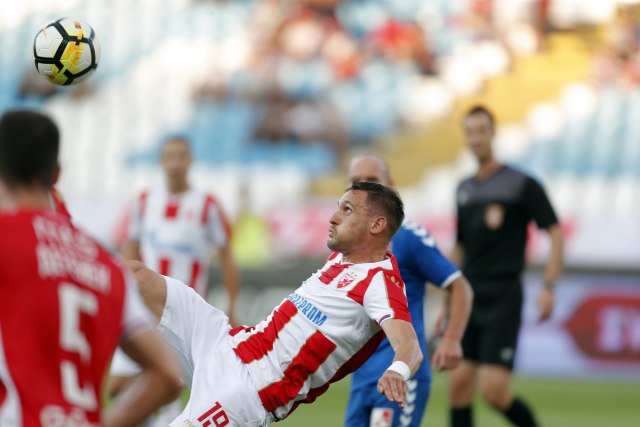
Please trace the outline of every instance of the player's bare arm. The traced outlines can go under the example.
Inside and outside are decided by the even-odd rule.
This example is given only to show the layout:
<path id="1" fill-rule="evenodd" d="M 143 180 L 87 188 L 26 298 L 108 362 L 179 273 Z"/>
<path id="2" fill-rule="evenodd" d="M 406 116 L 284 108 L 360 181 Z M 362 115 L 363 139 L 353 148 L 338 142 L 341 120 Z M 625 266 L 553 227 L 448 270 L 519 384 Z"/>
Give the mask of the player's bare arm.
<path id="1" fill-rule="evenodd" d="M 473 298 L 473 292 L 470 285 L 464 276 L 460 276 L 449 285 L 446 290 L 448 306 L 445 311 L 448 313 L 448 320 L 446 329 L 442 335 L 442 339 L 438 345 L 433 358 L 433 365 L 439 370 L 447 370 L 456 368 L 463 356 L 461 344 L 461 340 L 468 322 L 471 310 Z"/>
<path id="2" fill-rule="evenodd" d="M 120 344 L 125 353 L 143 368 L 143 372 L 128 384 L 105 415 L 104 422 L 104 427 L 115 427 L 136 426 L 145 419 L 160 405 L 168 403 L 177 398 L 184 385 L 181 379 L 180 368 L 168 347 L 155 329 L 148 329 L 135 335 L 126 342 Z"/>
<path id="3" fill-rule="evenodd" d="M 166 282 L 164 278 L 159 274 L 146 267 L 141 261 L 124 261 L 124 265 L 133 271 L 140 290 L 140 293 L 145 303 L 158 321 L 161 318 L 166 300 L 167 296 Z"/>
<path id="4" fill-rule="evenodd" d="M 436 335 L 443 336 L 445 332 L 447 322 L 449 318 L 451 305 L 450 302 L 451 296 L 451 292 L 444 292 L 442 306 L 440 312 L 436 321 L 435 330 Z M 450 261 L 459 268 L 461 268 L 464 255 L 464 247 L 461 242 L 456 242 L 454 247 L 449 256 Z"/>
<path id="5" fill-rule="evenodd" d="M 122 258 L 129 260 L 141 260 L 140 247 L 140 243 L 138 240 L 128 239 L 122 249 Z"/>
<path id="6" fill-rule="evenodd" d="M 395 353 L 393 362 L 389 369 L 387 369 L 378 382 L 378 391 L 386 395 L 389 400 L 397 403 L 404 408 L 406 397 L 406 382 L 418 369 L 423 359 L 423 355 L 420 349 L 415 331 L 411 323 L 402 320 L 390 319 L 382 323 L 382 328 L 386 335 Z"/>
<path id="7" fill-rule="evenodd" d="M 226 313 L 229 318 L 230 325 L 236 325 L 236 321 L 235 310 L 238 293 L 240 286 L 239 274 L 235 260 L 231 249 L 231 245 L 229 243 L 219 249 L 219 253 L 222 271 L 223 279 L 227 294 L 228 300 L 228 307 Z"/>
<path id="8" fill-rule="evenodd" d="M 459 268 L 461 268 L 463 259 L 464 257 L 464 247 L 461 242 L 456 242 L 455 246 L 450 254 L 449 259 Z"/>
<path id="9" fill-rule="evenodd" d="M 550 226 L 547 230 L 551 242 L 551 246 L 548 260 L 546 265 L 544 279 L 544 285 L 538 297 L 537 301 L 539 310 L 540 320 L 543 321 L 550 318 L 554 307 L 554 287 L 562 272 L 564 261 L 564 237 L 560 226 L 557 224 Z"/>

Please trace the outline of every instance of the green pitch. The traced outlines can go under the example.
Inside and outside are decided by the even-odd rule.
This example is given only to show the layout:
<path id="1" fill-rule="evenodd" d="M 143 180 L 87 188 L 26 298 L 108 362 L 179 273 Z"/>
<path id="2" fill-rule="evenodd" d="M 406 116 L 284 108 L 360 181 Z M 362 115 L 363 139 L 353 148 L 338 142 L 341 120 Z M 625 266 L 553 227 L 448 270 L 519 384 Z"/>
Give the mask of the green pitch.
<path id="1" fill-rule="evenodd" d="M 640 426 L 640 383 L 619 383 L 578 380 L 550 380 L 517 378 L 514 383 L 515 392 L 532 405 L 543 426 L 552 427 L 636 427 Z M 288 419 L 272 425 L 286 427 L 328 427 L 341 426 L 348 396 L 348 379 L 332 386 L 328 392 L 311 405 L 301 405 Z M 437 427 L 448 427 L 445 391 L 446 376 L 438 373 L 434 379 L 430 402 L 422 426 Z M 509 427 L 510 425 L 478 399 L 475 404 L 475 419 L 477 427 Z"/>

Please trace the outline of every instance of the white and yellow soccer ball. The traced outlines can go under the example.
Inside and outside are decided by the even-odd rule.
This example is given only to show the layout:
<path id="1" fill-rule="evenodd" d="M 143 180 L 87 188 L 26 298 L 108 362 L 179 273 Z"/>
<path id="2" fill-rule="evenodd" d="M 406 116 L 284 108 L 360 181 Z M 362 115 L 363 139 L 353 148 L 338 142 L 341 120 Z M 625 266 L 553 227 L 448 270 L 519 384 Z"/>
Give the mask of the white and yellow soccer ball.
<path id="1" fill-rule="evenodd" d="M 76 19 L 68 18 L 61 18 L 46 24 L 36 36 L 34 42 L 34 53 L 35 65 L 39 73 L 52 83 L 60 85 L 70 85 L 84 81 L 94 72 L 98 65 L 100 57 L 100 45 L 97 39 L 93 28 L 86 23 Z"/>

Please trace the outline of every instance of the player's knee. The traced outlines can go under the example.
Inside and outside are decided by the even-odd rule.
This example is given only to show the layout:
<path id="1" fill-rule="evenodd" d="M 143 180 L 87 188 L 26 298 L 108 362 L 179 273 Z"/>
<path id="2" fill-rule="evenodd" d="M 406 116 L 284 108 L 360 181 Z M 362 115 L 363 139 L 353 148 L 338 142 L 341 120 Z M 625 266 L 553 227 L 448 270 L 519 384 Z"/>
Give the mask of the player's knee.
<path id="1" fill-rule="evenodd" d="M 461 380 L 457 381 L 450 381 L 450 401 L 452 406 L 457 407 L 465 406 L 469 405 L 472 399 L 473 395 L 473 385 L 472 381 L 466 381 Z"/>
<path id="2" fill-rule="evenodd" d="M 473 390 L 469 388 L 459 388 L 457 389 L 452 389 L 450 395 L 450 403 L 452 407 L 464 407 L 470 405 L 472 400 L 473 394 Z"/>
<path id="3" fill-rule="evenodd" d="M 109 376 L 107 387 L 106 391 L 110 399 L 113 399 L 123 392 L 127 385 L 130 381 L 130 377 L 118 376 Z"/>
<path id="4" fill-rule="evenodd" d="M 141 270 L 145 269 L 146 267 L 141 261 L 135 260 L 124 260 L 122 263 L 134 273 L 136 273 Z"/>
<path id="5" fill-rule="evenodd" d="M 493 382 L 486 382 L 480 385 L 480 393 L 485 401 L 494 408 L 498 410 L 504 410 L 509 405 L 511 398 L 509 388 L 499 382 Z"/>

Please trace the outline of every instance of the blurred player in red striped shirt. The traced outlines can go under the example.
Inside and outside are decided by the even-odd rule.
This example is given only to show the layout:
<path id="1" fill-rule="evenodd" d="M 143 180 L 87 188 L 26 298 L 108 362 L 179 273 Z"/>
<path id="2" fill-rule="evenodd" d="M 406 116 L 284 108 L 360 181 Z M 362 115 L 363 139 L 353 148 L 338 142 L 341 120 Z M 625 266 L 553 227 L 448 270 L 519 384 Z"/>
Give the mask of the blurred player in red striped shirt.
<path id="1" fill-rule="evenodd" d="M 47 116 L 29 111 L 11 111 L 0 117 L 0 265 L 0 427 L 105 426 L 134 426 L 160 404 L 175 397 L 181 386 L 179 368 L 168 349 L 152 326 L 153 318 L 141 300 L 131 274 L 120 267 L 107 251 L 72 225 L 67 215 L 52 211 L 51 192 L 60 170 L 58 165 L 59 135 L 56 125 Z M 106 369 L 118 343 L 144 367 L 137 384 L 102 417 L 102 385 Z"/>
<path id="2" fill-rule="evenodd" d="M 206 299 L 209 267 L 217 254 L 220 259 L 222 274 L 228 297 L 227 313 L 231 324 L 235 324 L 235 305 L 239 284 L 237 268 L 231 250 L 231 227 L 219 203 L 213 196 L 189 184 L 188 175 L 192 159 L 188 141 L 181 136 L 167 140 L 162 148 L 161 165 L 165 175 L 165 182 L 141 193 L 135 201 L 131 214 L 128 239 L 123 248 L 123 255 L 126 259 L 141 260 L 151 269 L 163 275 L 174 277 L 194 289 L 202 297 Z M 112 378 L 110 391 L 115 394 L 122 388 L 123 384 L 137 372 L 136 366 L 117 352 L 111 370 Z M 159 414 L 156 421 L 150 421 L 148 425 L 166 426 L 180 411 L 178 402 L 163 409 L 164 414 Z"/>

